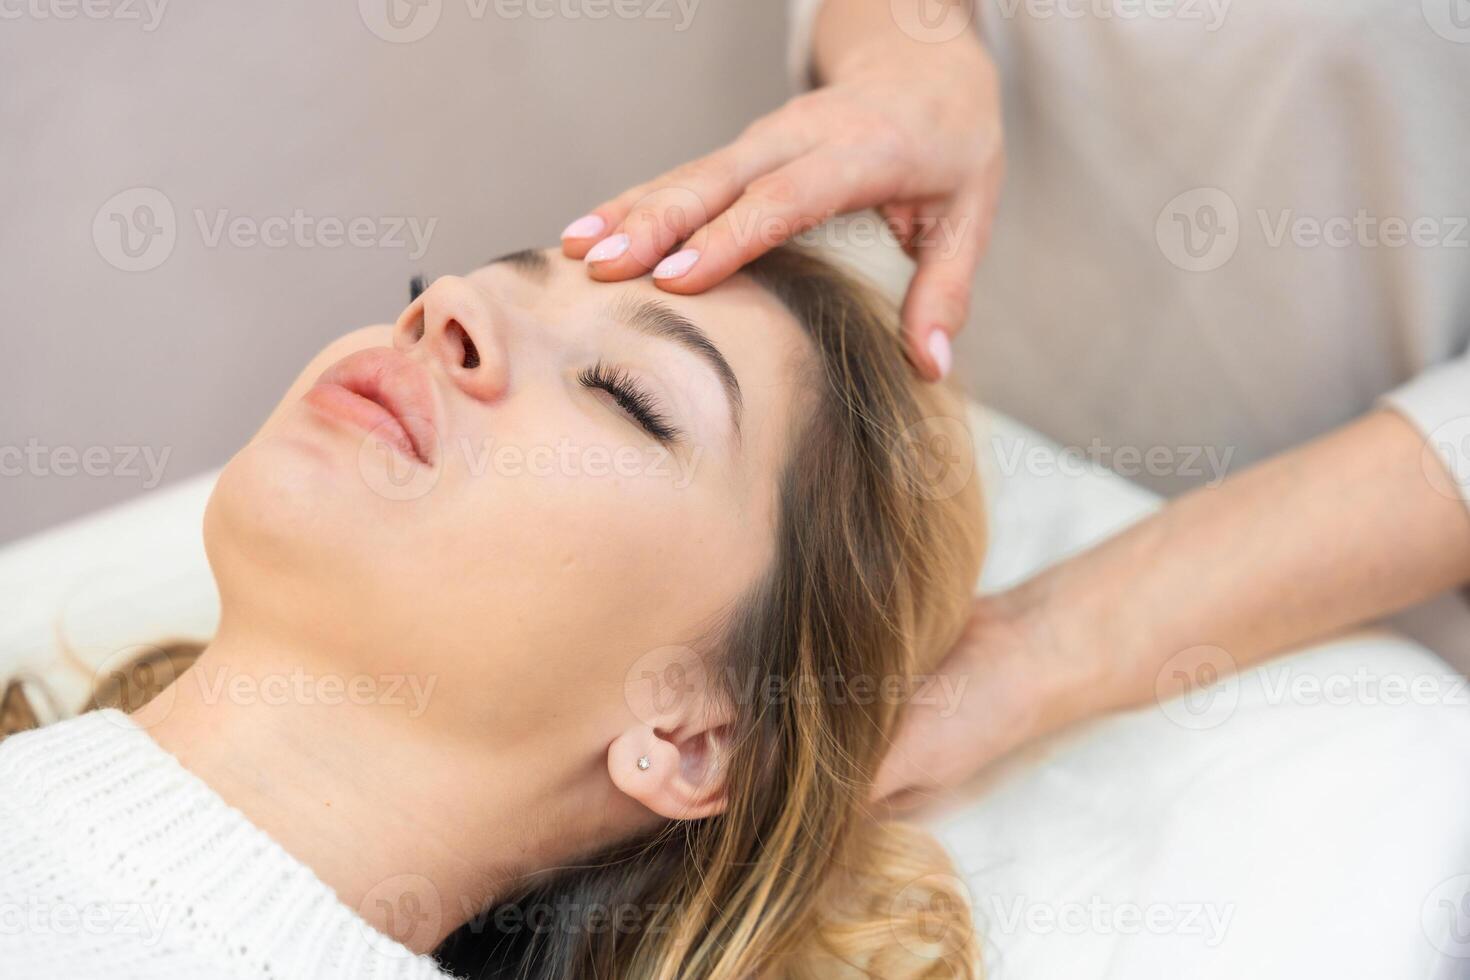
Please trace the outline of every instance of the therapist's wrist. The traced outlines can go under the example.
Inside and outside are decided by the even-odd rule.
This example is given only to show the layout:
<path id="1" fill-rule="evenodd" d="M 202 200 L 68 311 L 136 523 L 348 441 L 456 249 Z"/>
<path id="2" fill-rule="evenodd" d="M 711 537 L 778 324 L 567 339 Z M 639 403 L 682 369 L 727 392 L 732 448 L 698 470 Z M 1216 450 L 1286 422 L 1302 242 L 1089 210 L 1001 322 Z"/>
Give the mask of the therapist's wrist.
<path id="1" fill-rule="evenodd" d="M 887 3 L 872 4 L 870 0 L 826 0 L 818 14 L 812 41 L 812 63 L 818 84 L 830 84 L 876 75 L 935 70 L 941 66 L 953 84 L 964 84 L 964 77 L 970 73 L 988 80 L 994 73 L 993 63 L 975 31 L 967 29 L 941 40 L 905 31 Z"/>
<path id="2" fill-rule="evenodd" d="M 1151 668 L 1154 628 L 1147 609 L 1133 600 L 1127 577 L 1112 565 L 1117 556 L 1085 552 L 1048 570 L 998 598 L 1014 628 L 1026 637 L 1025 646 L 1034 653 L 1036 713 L 1033 736 L 1041 736 L 1089 718 L 1144 703 L 1153 691 Z M 1114 546 L 1131 547 L 1132 542 L 1119 542 Z"/>

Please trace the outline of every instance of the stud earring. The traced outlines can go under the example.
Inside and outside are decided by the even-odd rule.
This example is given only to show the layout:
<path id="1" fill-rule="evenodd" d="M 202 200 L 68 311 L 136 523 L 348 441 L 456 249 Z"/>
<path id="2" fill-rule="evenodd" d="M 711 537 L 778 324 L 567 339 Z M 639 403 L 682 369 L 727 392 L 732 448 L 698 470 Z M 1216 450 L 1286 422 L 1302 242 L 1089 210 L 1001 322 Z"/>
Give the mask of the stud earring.
<path id="1" fill-rule="evenodd" d="M 651 766 L 651 761 L 649 756 L 645 755 L 638 758 L 636 765 L 640 771 L 647 771 Z"/>

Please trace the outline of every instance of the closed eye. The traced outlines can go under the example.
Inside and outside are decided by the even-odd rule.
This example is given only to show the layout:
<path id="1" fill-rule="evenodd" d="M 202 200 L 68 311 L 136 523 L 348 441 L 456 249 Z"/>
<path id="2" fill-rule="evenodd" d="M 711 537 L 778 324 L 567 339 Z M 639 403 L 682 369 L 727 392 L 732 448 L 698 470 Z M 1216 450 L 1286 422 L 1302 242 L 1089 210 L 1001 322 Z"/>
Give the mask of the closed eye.
<path id="1" fill-rule="evenodd" d="M 578 382 L 587 388 L 601 390 L 608 394 L 623 412 L 641 427 L 660 442 L 669 443 L 677 440 L 681 433 L 670 421 L 651 394 L 623 369 L 607 366 L 601 360 L 578 373 Z"/>

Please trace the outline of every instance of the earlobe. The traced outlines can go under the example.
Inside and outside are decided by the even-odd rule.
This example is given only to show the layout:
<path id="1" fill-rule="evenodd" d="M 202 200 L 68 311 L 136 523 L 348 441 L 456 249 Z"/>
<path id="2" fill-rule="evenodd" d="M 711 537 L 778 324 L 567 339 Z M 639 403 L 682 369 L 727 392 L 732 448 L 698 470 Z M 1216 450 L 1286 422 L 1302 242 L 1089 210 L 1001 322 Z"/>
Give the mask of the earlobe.
<path id="1" fill-rule="evenodd" d="M 693 820 L 715 815 L 723 811 L 726 804 L 724 777 L 719 761 L 723 754 L 723 728 L 705 729 L 680 738 L 678 733 L 663 733 L 649 726 L 636 726 L 625 731 L 608 747 L 609 776 L 620 791 L 656 814 L 671 820 Z"/>

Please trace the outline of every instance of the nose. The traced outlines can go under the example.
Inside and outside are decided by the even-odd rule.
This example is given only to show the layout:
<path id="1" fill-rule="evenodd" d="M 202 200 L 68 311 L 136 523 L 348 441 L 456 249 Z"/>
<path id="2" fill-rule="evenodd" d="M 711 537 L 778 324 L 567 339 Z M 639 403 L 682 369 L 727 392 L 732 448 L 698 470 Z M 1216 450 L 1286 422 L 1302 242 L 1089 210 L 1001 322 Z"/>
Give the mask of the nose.
<path id="1" fill-rule="evenodd" d="M 394 328 L 393 341 L 395 349 L 406 352 L 417 351 L 434 360 L 459 387 L 474 398 L 488 401 L 497 399 L 505 393 L 509 379 L 509 362 L 504 325 L 480 291 L 467 280 L 456 275 L 439 278 L 405 309 Z"/>

